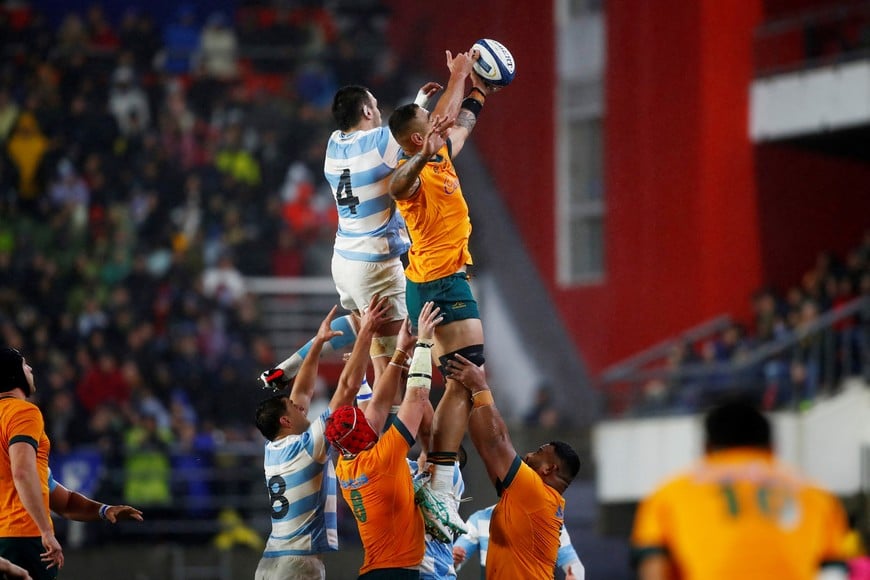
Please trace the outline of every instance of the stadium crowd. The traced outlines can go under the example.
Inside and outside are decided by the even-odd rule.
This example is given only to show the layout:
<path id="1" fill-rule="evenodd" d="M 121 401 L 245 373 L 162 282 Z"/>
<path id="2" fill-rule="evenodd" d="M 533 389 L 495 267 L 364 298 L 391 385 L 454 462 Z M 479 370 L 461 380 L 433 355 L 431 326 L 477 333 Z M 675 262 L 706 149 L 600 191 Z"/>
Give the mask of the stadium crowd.
<path id="1" fill-rule="evenodd" d="M 305 2 L 292 9 L 243 4 L 235 15 L 199 13 L 195 4 L 180 4 L 173 19 L 157 23 L 150 14 L 129 7 L 116 20 L 98 4 L 61 16 L 58 23 L 25 2 L 0 11 L 0 343 L 25 351 L 40 388 L 34 400 L 44 411 L 56 471 L 69 456 L 86 465 L 85 488 L 148 509 L 173 508 L 173 472 L 206 467 L 218 443 L 262 443 L 251 419 L 261 393 L 255 378 L 279 358 L 261 331 L 256 297 L 246 291 L 244 276 L 327 276 L 335 228 L 333 201 L 321 174 L 323 145 L 331 130 L 330 100 L 338 85 L 369 78 L 387 103 L 396 102 L 404 89 L 394 74 L 397 64 L 379 33 L 384 13 L 371 1 L 364 10 L 329 11 L 319 2 Z M 215 514 L 188 502 L 187 516 Z M 183 493 L 206 498 L 210 489 L 190 489 Z M 259 476 L 246 478 L 259 490 Z"/>
<path id="2" fill-rule="evenodd" d="M 860 376 L 870 384 L 870 229 L 844 259 L 831 252 L 822 252 L 798 282 L 782 293 L 771 287 L 760 288 L 752 297 L 753 320 L 747 323 L 733 322 L 712 336 L 696 341 L 677 341 L 671 349 L 664 364 L 669 373 L 666 377 L 653 379 L 643 384 L 643 402 L 634 410 L 640 414 L 653 414 L 700 411 L 711 400 L 735 389 L 744 390 L 765 409 L 808 406 L 817 396 L 831 393 L 845 377 Z M 745 364 L 758 353 L 778 343 L 784 345 L 752 364 Z M 864 304 L 841 317 L 840 311 L 862 297 Z M 820 317 L 826 315 L 836 318 L 829 325 L 820 324 Z"/>

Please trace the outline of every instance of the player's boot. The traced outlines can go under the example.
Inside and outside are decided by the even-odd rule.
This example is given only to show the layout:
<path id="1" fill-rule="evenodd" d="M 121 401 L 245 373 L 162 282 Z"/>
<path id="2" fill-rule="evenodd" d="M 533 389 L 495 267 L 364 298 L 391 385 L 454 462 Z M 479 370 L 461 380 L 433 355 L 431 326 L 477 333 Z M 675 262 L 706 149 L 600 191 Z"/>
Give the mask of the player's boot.
<path id="1" fill-rule="evenodd" d="M 280 366 L 263 372 L 259 378 L 263 388 L 267 388 L 277 391 L 284 389 L 292 382 L 292 376 L 290 376 Z"/>
<path id="2" fill-rule="evenodd" d="M 445 543 L 452 543 L 455 537 L 467 532 L 467 527 L 458 512 L 459 501 L 452 492 L 444 492 L 432 490 L 429 485 L 421 483 L 415 485 L 415 501 L 419 505 L 424 518 L 425 529 L 435 540 Z"/>

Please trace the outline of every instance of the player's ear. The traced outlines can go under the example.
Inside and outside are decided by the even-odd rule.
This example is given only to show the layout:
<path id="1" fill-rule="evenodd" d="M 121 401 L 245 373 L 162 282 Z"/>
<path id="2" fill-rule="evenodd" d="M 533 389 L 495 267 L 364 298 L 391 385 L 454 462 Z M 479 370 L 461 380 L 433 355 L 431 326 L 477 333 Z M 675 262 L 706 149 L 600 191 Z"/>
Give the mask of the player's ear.
<path id="1" fill-rule="evenodd" d="M 410 141 L 416 146 L 421 148 L 424 143 L 424 137 L 421 133 L 417 132 L 413 132 L 410 136 Z"/>

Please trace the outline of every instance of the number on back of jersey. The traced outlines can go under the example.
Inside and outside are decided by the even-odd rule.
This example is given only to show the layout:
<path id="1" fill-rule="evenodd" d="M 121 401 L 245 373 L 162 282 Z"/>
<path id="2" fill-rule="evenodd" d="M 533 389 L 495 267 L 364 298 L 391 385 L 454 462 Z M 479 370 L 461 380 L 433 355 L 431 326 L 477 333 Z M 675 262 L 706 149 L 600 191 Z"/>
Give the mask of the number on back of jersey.
<path id="1" fill-rule="evenodd" d="M 360 202 L 359 198 L 353 195 L 350 172 L 350 169 L 344 169 L 341 173 L 336 191 L 336 201 L 339 206 L 348 206 L 352 215 L 356 215 L 356 208 Z"/>

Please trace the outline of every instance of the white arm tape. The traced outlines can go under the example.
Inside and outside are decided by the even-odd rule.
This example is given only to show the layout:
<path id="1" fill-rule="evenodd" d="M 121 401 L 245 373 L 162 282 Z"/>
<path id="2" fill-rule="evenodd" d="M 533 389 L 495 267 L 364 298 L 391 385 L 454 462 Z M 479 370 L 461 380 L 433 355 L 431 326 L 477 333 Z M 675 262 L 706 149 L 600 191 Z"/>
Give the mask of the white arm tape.
<path id="1" fill-rule="evenodd" d="M 427 95 L 423 90 L 419 90 L 416 97 L 414 101 L 415 104 L 422 108 L 427 109 L 430 101 L 430 99 Z"/>
<path id="2" fill-rule="evenodd" d="M 414 351 L 408 375 L 407 384 L 407 389 L 418 388 L 424 388 L 429 389 L 431 386 L 432 364 L 431 353 L 431 346 L 425 347 L 418 345 Z"/>

